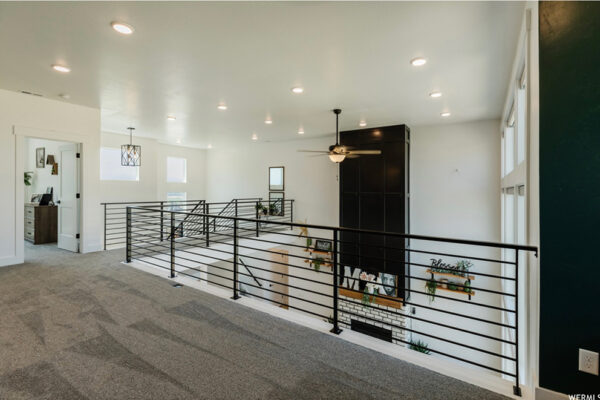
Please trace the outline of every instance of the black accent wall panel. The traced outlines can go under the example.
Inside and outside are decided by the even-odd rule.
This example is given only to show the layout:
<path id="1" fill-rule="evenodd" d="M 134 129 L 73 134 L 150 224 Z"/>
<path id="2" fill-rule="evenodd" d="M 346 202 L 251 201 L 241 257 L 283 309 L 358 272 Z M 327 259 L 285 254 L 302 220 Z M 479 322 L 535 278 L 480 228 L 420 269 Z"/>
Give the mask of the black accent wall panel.
<path id="1" fill-rule="evenodd" d="M 408 194 L 409 128 L 404 125 L 393 126 L 341 132 L 341 144 L 364 150 L 382 150 L 382 155 L 366 155 L 351 159 L 347 159 L 340 164 L 340 225 L 344 227 L 400 233 L 408 233 Z M 341 265 L 347 265 L 374 272 L 388 272 L 399 276 L 399 294 L 404 297 L 405 277 L 407 270 L 404 261 L 406 257 L 405 247 L 406 241 L 400 238 L 389 238 L 379 235 L 342 232 L 339 236 L 343 242 L 341 246 Z"/>
<path id="2" fill-rule="evenodd" d="M 568 394 L 590 394 L 596 396 L 600 393 L 600 377 L 578 371 L 578 348 L 600 352 L 600 265 L 598 258 L 600 215 L 600 2 L 539 2 L 540 143 L 540 306 L 539 381 L 541 387 Z"/>

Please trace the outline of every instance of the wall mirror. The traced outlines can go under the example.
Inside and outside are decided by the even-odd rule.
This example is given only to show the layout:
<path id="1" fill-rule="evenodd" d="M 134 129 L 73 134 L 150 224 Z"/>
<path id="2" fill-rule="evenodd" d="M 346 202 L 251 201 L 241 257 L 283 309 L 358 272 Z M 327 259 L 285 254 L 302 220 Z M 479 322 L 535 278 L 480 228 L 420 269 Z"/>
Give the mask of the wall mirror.
<path id="1" fill-rule="evenodd" d="M 269 167 L 269 191 L 284 191 L 284 166 L 278 167 Z"/>

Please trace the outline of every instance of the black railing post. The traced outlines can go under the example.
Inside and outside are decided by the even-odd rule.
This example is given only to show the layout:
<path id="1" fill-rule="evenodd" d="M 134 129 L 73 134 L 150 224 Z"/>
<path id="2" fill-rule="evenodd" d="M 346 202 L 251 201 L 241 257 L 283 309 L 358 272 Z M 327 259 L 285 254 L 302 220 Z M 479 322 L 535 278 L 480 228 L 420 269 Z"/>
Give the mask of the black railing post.
<path id="1" fill-rule="evenodd" d="M 131 262 L 131 230 L 132 232 L 131 225 L 132 222 L 131 217 L 131 208 L 127 206 L 126 211 L 126 261 L 127 263 Z"/>
<path id="2" fill-rule="evenodd" d="M 256 223 L 256 237 L 259 237 L 260 224 L 259 219 L 259 208 L 258 210 L 259 204 L 261 202 L 257 201 L 255 205 L 255 209 L 256 211 L 255 215 Z"/>
<path id="3" fill-rule="evenodd" d="M 515 379 L 516 381 L 513 390 L 514 395 L 518 396 L 522 396 L 521 388 L 519 384 L 519 295 L 518 297 L 519 289 L 519 249 L 515 249 Z"/>
<path id="4" fill-rule="evenodd" d="M 106 226 L 107 222 L 107 214 L 106 203 L 103 204 L 104 210 L 104 250 L 108 249 L 107 248 L 106 246 L 108 245 L 106 243 L 107 239 L 107 230 Z"/>
<path id="5" fill-rule="evenodd" d="M 175 221 L 175 214 L 171 210 L 170 227 L 171 227 L 170 232 L 170 278 L 175 278 L 175 237 L 176 232 Z"/>
<path id="6" fill-rule="evenodd" d="M 290 200 L 290 222 L 293 223 L 293 204 L 294 200 Z M 293 230 L 293 225 L 291 225 L 290 228 L 290 230 Z M 285 208 L 285 203 L 284 206 Z"/>
<path id="7" fill-rule="evenodd" d="M 210 221 L 208 216 L 209 214 L 209 203 L 205 203 L 205 208 L 204 212 L 206 216 L 205 235 L 206 243 L 206 247 L 210 247 Z"/>
<path id="8" fill-rule="evenodd" d="M 338 287 L 339 283 L 338 274 L 338 230 L 333 228 L 333 254 L 332 252 L 333 269 L 333 328 L 329 331 L 335 334 L 340 334 L 343 330 L 339 328 L 338 315 Z"/>
<path id="9" fill-rule="evenodd" d="M 240 297 L 238 294 L 238 231 L 238 222 L 237 217 L 235 220 L 234 218 L 233 235 L 233 277 L 233 295 L 232 299 L 235 300 L 239 299 Z M 236 204 L 237 206 L 237 201 Z"/>
<path id="10" fill-rule="evenodd" d="M 164 220 L 163 222 L 164 214 L 164 203 L 162 200 L 160 203 L 160 241 L 162 242 L 164 239 Z"/>

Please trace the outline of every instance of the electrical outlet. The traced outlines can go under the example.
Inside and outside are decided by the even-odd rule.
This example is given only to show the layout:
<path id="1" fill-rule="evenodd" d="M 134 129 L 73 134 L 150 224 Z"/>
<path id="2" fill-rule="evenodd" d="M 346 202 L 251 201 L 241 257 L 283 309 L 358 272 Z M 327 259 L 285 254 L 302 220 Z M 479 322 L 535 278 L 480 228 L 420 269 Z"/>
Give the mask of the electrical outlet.
<path id="1" fill-rule="evenodd" d="M 579 349 L 579 370 L 588 373 L 595 375 L 599 375 L 599 353 L 590 351 L 589 350 Z"/>

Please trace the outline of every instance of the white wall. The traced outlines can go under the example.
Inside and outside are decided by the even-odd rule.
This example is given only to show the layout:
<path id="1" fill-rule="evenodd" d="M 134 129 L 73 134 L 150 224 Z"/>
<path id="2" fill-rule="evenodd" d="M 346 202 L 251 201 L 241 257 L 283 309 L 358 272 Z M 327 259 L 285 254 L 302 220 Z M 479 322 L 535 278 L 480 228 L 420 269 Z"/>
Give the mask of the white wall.
<path id="1" fill-rule="evenodd" d="M 329 225 L 337 225 L 339 218 L 338 185 L 337 176 L 338 166 L 330 161 L 326 156 L 314 156 L 308 153 L 299 153 L 298 149 L 325 150 L 336 140 L 332 137 L 272 143 L 250 142 L 223 149 L 212 149 L 207 151 L 206 180 L 207 199 L 211 201 L 223 201 L 233 198 L 261 196 L 268 199 L 268 167 L 273 166 L 285 166 L 285 198 L 295 199 L 294 221 L 302 221 L 306 218 L 309 223 Z"/>
<path id="2" fill-rule="evenodd" d="M 0 157 L 3 161 L 3 167 L 0 171 L 0 182 L 3 196 L 0 196 L 0 238 L 0 266 L 23 262 L 23 216 L 24 190 L 23 175 L 24 169 L 23 150 L 25 137 L 34 137 L 82 143 L 82 170 L 83 174 L 82 195 L 82 218 L 81 247 L 84 252 L 101 249 L 101 236 L 102 228 L 101 211 L 97 201 L 99 197 L 99 176 L 100 110 L 3 90 L 0 90 Z"/>
<path id="3" fill-rule="evenodd" d="M 153 139 L 133 137 L 134 144 L 142 145 L 142 159 L 139 176 L 139 181 L 100 181 L 101 197 L 99 202 L 123 202 L 165 200 L 168 192 L 186 192 L 188 200 L 205 199 L 206 150 L 193 148 L 188 148 L 161 143 Z M 187 183 L 182 184 L 166 183 L 166 160 L 167 156 L 182 157 L 187 159 Z M 120 148 L 121 145 L 129 142 L 129 135 L 101 132 L 102 147 Z"/>
<path id="4" fill-rule="evenodd" d="M 499 120 L 417 127 L 411 131 L 411 233 L 427 235 L 488 241 L 500 241 L 500 147 Z M 500 322 L 500 312 L 437 297 L 431 304 L 425 295 L 413 293 L 411 302 Z M 413 320 L 411 325 L 414 330 L 429 333 L 462 343 L 483 347 L 500 354 L 501 347 L 498 342 Z M 500 329 L 495 326 L 416 307 L 416 317 L 430 319 L 500 338 Z M 412 240 L 411 248 L 415 249 L 499 259 L 500 255 L 498 250 L 470 246 L 436 243 Z M 498 368 L 502 365 L 500 359 L 483 354 L 455 345 L 448 345 L 424 335 L 415 334 L 412 339 L 421 339 L 434 348 L 446 351 L 451 354 Z M 460 258 L 412 253 L 411 262 L 430 266 L 430 258 L 440 258 L 445 262 L 453 264 Z M 472 301 L 500 307 L 500 296 L 476 290 Z M 500 269 L 498 264 L 474 260 L 472 271 L 499 275 Z M 476 276 L 472 286 L 500 290 L 498 279 Z M 412 266 L 410 274 L 425 279 L 431 278 L 424 267 Z M 425 280 L 412 279 L 410 284 L 412 289 L 424 292 Z M 460 300 L 467 300 L 467 296 L 438 290 L 437 294 Z"/>
<path id="5" fill-rule="evenodd" d="M 25 203 L 30 200 L 32 194 L 38 194 L 46 192 L 47 187 L 53 187 L 55 196 L 59 192 L 60 182 L 59 175 L 52 175 L 52 165 L 46 164 L 44 168 L 36 168 L 36 149 L 41 147 L 45 148 L 45 162 L 49 154 L 55 156 L 55 162 L 59 162 L 59 147 L 70 143 L 52 140 L 29 138 L 25 138 L 24 153 L 24 165 L 25 171 L 29 171 L 33 172 L 31 181 L 33 185 L 25 187 Z"/>

